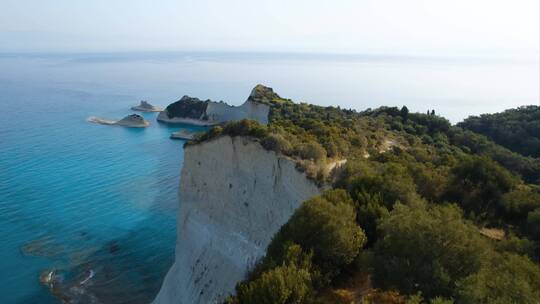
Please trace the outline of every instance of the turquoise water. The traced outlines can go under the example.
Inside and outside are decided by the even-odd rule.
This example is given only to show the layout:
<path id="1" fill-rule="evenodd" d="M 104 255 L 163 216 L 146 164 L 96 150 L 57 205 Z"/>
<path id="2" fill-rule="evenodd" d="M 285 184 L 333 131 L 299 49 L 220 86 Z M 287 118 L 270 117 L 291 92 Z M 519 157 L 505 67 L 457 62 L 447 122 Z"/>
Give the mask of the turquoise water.
<path id="1" fill-rule="evenodd" d="M 38 280 L 43 271 L 55 269 L 64 282 L 54 289 L 56 295 L 76 299 L 78 303 L 148 303 L 155 295 L 168 268 L 173 262 L 178 181 L 183 158 L 182 141 L 169 140 L 170 133 L 181 128 L 158 124 L 155 120 L 156 113 L 143 114 L 152 125 L 145 129 L 131 129 L 93 124 L 86 121 L 89 116 L 118 119 L 132 112 L 128 108 L 143 98 L 163 107 L 185 94 L 205 99 L 224 100 L 236 106 L 244 101 L 253 85 L 261 83 L 274 87 L 281 96 L 322 105 L 334 105 L 361 110 L 382 105 L 407 106 L 413 111 L 432 109 L 456 122 L 471 114 L 497 111 L 539 101 L 539 68 L 537 58 L 530 62 L 494 60 L 376 56 L 343 56 L 288 54 L 206 53 L 122 53 L 118 54 L 0 54 L 0 303 L 59 303 L 58 299 Z M 95 275 L 81 286 L 91 272 Z"/>
<path id="2" fill-rule="evenodd" d="M 124 96 L 96 95 L 57 89 L 44 89 L 0 84 L 2 110 L 0 116 L 3 126 L 0 130 L 0 303 L 56 303 L 47 288 L 39 284 L 39 274 L 46 269 L 58 269 L 65 282 L 60 291 L 85 303 L 95 297 L 106 303 L 147 303 L 156 292 L 166 271 L 173 261 L 175 238 L 176 193 L 182 160 L 182 142 L 168 139 L 169 134 L 181 127 L 172 128 L 155 122 L 155 114 L 142 114 L 152 123 L 148 129 L 132 129 L 92 124 L 85 120 L 90 115 L 115 118 L 123 117 L 137 100 Z M 68 290 L 87 276 L 91 269 L 96 275 L 77 292 Z"/>

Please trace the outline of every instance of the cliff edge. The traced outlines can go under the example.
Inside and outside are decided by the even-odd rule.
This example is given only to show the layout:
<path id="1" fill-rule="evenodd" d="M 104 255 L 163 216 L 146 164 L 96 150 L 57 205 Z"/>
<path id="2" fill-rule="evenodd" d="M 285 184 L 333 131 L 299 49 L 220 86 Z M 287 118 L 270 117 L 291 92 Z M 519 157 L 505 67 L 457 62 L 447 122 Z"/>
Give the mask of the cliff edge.
<path id="1" fill-rule="evenodd" d="M 272 238 L 302 202 L 318 194 L 320 190 L 315 183 L 295 168 L 295 162 L 286 157 L 264 149 L 257 141 L 246 137 L 222 136 L 206 142 L 185 147 L 184 165 L 182 170 L 179 190 L 180 204 L 177 220 L 177 238 L 175 262 L 166 276 L 161 289 L 153 303 L 159 304 L 180 303 L 220 303 L 230 294 L 234 292 L 235 285 L 244 278 L 258 260 L 265 255 L 266 249 Z"/>

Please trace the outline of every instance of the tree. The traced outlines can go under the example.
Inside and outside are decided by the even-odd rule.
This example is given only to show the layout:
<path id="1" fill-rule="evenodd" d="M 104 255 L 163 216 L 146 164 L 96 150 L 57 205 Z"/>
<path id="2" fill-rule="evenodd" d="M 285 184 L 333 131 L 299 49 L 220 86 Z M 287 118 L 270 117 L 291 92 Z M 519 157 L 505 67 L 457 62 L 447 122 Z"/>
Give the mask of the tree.
<path id="1" fill-rule="evenodd" d="M 528 232 L 532 239 L 537 240 L 535 241 L 540 241 L 540 208 L 538 208 L 533 211 L 529 212 L 527 219 L 527 228 Z"/>
<path id="2" fill-rule="evenodd" d="M 409 109 L 405 106 L 403 106 L 400 111 L 400 114 L 404 122 L 408 120 Z"/>
<path id="3" fill-rule="evenodd" d="M 391 209 L 396 202 L 407 203 L 417 197 L 414 181 L 404 166 L 398 163 L 392 162 L 377 164 L 373 167 L 368 166 L 367 164 L 350 162 L 352 163 L 347 164 L 338 184 L 339 186 L 346 187 L 356 201 L 360 199 L 361 194 L 379 195 L 387 209 Z"/>
<path id="4" fill-rule="evenodd" d="M 502 196 L 501 201 L 501 210 L 504 214 L 505 217 L 511 220 L 520 221 L 527 218 L 528 213 L 540 207 L 540 194 L 537 193 L 528 188 L 522 187 L 521 189 L 517 189 L 507 193 Z"/>
<path id="5" fill-rule="evenodd" d="M 537 303 L 540 298 L 540 268 L 525 257 L 513 254 L 495 254 L 480 271 L 465 278 L 458 283 L 457 298 L 459 303 L 471 304 L 475 303 L 495 304 L 518 303 L 533 304 Z"/>
<path id="6" fill-rule="evenodd" d="M 493 215 L 500 204 L 503 194 L 508 192 L 516 186 L 518 180 L 514 177 L 506 170 L 492 160 L 486 157 L 470 157 L 457 164 L 452 170 L 452 176 L 445 196 L 448 201 L 458 202 L 466 212 L 472 212 L 478 216 L 489 217 Z"/>
<path id="7" fill-rule="evenodd" d="M 346 192 L 342 190 L 331 190 L 330 192 L 304 202 L 287 223 L 282 227 L 269 246 L 268 253 L 270 257 L 278 257 L 282 256 L 283 243 L 292 242 L 298 244 L 306 251 L 313 251 L 313 264 L 319 268 L 322 276 L 322 283 L 327 282 L 336 275 L 340 273 L 342 267 L 352 262 L 366 241 L 364 233 L 361 228 L 356 225 L 356 213 Z"/>
<path id="8" fill-rule="evenodd" d="M 297 154 L 303 159 L 309 159 L 315 161 L 319 161 L 325 158 L 327 153 L 326 152 L 326 151 L 322 145 L 317 142 L 313 141 L 309 141 L 309 142 L 302 144 L 297 147 L 296 154 Z"/>
<path id="9" fill-rule="evenodd" d="M 367 245 L 370 246 L 374 244 L 377 240 L 377 226 L 379 221 L 387 217 L 389 213 L 387 208 L 384 205 L 381 195 L 377 193 L 375 194 L 371 194 L 364 192 L 358 193 L 357 206 L 357 222 L 362 228 L 364 230 L 367 237 Z"/>
<path id="10" fill-rule="evenodd" d="M 380 286 L 390 289 L 394 288 L 405 294 L 414 294 L 418 292 L 429 298 L 440 296 L 448 297 L 453 295 L 454 288 L 459 280 L 477 272 L 480 268 L 482 260 L 488 248 L 485 242 L 480 236 L 477 229 L 471 224 L 463 220 L 460 209 L 454 205 L 426 207 L 424 203 L 418 202 L 412 206 L 396 205 L 390 216 L 383 220 L 379 226 L 381 234 L 374 248 L 375 263 L 374 280 Z"/>
<path id="11" fill-rule="evenodd" d="M 228 300 L 229 303 L 250 304 L 296 304 L 305 303 L 305 301 L 310 295 L 312 291 L 311 282 L 311 274 L 305 269 L 299 268 L 295 265 L 282 265 L 265 272 L 258 278 L 253 281 L 240 285 L 237 289 L 237 297 Z"/>

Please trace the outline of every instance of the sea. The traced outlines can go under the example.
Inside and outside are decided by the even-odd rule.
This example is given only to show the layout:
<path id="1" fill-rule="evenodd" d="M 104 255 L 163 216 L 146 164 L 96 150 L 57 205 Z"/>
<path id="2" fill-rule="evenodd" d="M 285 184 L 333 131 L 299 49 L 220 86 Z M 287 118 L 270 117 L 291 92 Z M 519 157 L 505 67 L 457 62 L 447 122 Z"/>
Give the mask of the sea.
<path id="1" fill-rule="evenodd" d="M 406 106 L 412 111 L 425 112 L 430 109 L 456 123 L 470 115 L 498 111 L 527 104 L 540 104 L 540 75 L 538 58 L 449 57 L 376 55 L 225 52 L 114 52 L 106 53 L 0 53 L 0 303 L 135 303 L 149 303 L 155 296 L 168 269 L 173 264 L 176 235 L 176 215 L 179 204 L 177 192 L 183 159 L 183 140 L 170 140 L 169 135 L 177 130 L 204 131 L 202 127 L 163 124 L 156 121 L 157 113 L 141 113 L 150 123 L 149 128 L 135 129 L 91 123 L 87 118 L 119 119 L 134 112 L 129 109 L 143 99 L 162 108 L 186 95 L 239 105 L 247 98 L 252 87 L 259 83 L 272 87 L 279 95 L 297 101 L 360 110 L 382 106 Z M 54 285 L 40 283 L 52 272 L 56 280 Z"/>

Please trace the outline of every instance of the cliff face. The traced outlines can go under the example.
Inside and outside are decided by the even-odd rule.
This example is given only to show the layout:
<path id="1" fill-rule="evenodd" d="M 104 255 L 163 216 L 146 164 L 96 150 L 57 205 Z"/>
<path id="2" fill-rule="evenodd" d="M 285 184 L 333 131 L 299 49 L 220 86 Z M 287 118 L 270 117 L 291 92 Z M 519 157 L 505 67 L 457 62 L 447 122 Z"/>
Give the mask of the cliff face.
<path id="1" fill-rule="evenodd" d="M 197 125 L 204 125 L 209 126 L 229 121 L 247 119 L 255 120 L 262 124 L 268 124 L 268 116 L 271 102 L 275 99 L 280 99 L 279 95 L 273 92 L 273 89 L 262 85 L 257 85 L 251 92 L 247 100 L 241 106 L 231 106 L 223 102 L 216 102 L 209 100 L 203 101 L 197 98 L 185 96 L 178 101 L 171 104 L 163 111 L 158 115 L 157 120 L 162 122 L 171 123 L 183 123 Z"/>
<path id="2" fill-rule="evenodd" d="M 176 116 L 170 113 L 167 109 L 159 113 L 157 120 L 162 122 L 171 123 L 183 123 L 197 125 L 203 125 L 208 126 L 234 120 L 249 119 L 255 120 L 262 124 L 268 124 L 268 115 L 270 107 L 268 105 L 251 101 L 247 101 L 240 106 L 231 106 L 222 102 L 204 101 L 203 104 L 205 108 L 202 112 L 198 113 L 194 111 L 198 115 L 184 115 Z M 184 102 L 181 100 L 171 105 L 175 105 Z"/>
<path id="3" fill-rule="evenodd" d="M 285 224 L 302 202 L 319 193 L 319 188 L 302 173 L 297 170 L 293 161 L 262 148 L 259 143 L 246 138 L 223 136 L 208 142 L 186 147 L 179 192 L 180 200 L 177 222 L 177 238 L 175 262 L 167 274 L 161 289 L 154 302 L 159 304 L 180 303 L 217 303 L 223 301 L 227 295 L 234 292 L 235 284 L 244 278 L 255 262 L 265 254 L 266 247 L 280 227 Z"/>
<path id="4" fill-rule="evenodd" d="M 246 101 L 245 103 L 238 107 L 230 106 L 225 103 L 219 103 L 213 102 L 209 103 L 206 111 L 209 121 L 216 123 L 228 121 L 247 119 L 252 119 L 257 121 L 262 124 L 267 124 L 268 122 L 269 107 L 268 105 L 250 101 Z"/>

